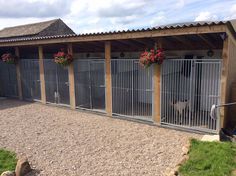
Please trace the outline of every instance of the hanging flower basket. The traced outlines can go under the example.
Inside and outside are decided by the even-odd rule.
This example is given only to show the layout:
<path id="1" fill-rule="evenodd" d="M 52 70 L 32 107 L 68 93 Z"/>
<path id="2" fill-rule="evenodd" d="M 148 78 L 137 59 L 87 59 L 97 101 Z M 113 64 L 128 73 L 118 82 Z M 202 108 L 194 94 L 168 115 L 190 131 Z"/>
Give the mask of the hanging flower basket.
<path id="1" fill-rule="evenodd" d="M 71 62 L 72 64 L 73 59 L 72 55 L 65 52 L 64 52 L 63 48 L 62 50 L 58 52 L 55 54 L 54 55 L 54 59 L 55 63 L 56 63 L 63 66 L 68 66 Z"/>
<path id="2" fill-rule="evenodd" d="M 156 63 L 160 65 L 162 64 L 164 59 L 165 59 L 165 55 L 164 54 L 163 49 L 152 49 L 149 51 L 146 50 L 145 52 L 141 53 L 139 61 L 142 66 L 146 68 L 150 67 L 152 64 Z"/>
<path id="3" fill-rule="evenodd" d="M 2 61 L 8 64 L 16 64 L 17 58 L 17 56 L 15 56 L 10 53 L 6 53 L 2 55 L 1 58 Z"/>

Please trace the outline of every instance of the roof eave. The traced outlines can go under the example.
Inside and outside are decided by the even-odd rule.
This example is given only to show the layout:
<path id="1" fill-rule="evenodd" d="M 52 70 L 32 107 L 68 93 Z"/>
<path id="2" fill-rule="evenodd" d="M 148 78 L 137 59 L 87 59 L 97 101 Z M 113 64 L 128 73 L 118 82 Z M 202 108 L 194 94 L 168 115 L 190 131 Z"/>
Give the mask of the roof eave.
<path id="1" fill-rule="evenodd" d="M 34 45 L 38 45 L 62 43 L 86 42 L 93 41 L 101 41 L 129 39 L 142 38 L 164 37 L 164 36 L 187 35 L 196 34 L 217 33 L 226 32 L 228 26 L 228 28 L 233 25 L 226 23 L 225 23 L 222 23 L 218 24 L 207 25 L 195 26 L 187 26 L 171 28 L 163 28 L 161 29 L 157 28 L 137 30 L 127 31 L 123 31 L 103 33 L 87 34 L 73 35 L 75 34 L 68 35 L 50 36 L 42 37 L 28 38 L 20 40 L 16 40 L 0 41 L 0 47 L 9 46 L 13 46 Z"/>

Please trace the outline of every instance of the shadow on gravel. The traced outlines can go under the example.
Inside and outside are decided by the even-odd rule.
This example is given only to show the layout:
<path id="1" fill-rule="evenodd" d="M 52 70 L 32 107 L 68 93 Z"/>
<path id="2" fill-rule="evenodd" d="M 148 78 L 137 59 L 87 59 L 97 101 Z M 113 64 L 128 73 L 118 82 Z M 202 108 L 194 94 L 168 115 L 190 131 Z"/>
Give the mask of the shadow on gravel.
<path id="1" fill-rule="evenodd" d="M 13 108 L 21 106 L 28 105 L 33 103 L 35 102 L 25 101 L 21 101 L 17 99 L 9 98 L 7 98 L 3 97 L 5 98 L 0 97 L 0 111 L 6 109 Z"/>
<path id="2" fill-rule="evenodd" d="M 40 174 L 40 170 L 35 169 L 31 169 L 33 170 L 29 173 L 24 176 L 38 176 Z"/>

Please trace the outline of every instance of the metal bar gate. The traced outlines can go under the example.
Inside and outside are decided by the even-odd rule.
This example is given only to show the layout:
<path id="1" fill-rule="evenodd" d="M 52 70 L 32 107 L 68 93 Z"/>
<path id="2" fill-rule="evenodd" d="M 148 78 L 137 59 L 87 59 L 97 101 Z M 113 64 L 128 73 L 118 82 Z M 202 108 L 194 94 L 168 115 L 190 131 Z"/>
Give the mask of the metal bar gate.
<path id="1" fill-rule="evenodd" d="M 79 59 L 74 61 L 75 83 L 76 105 L 77 107 L 86 109 L 90 109 L 100 111 L 105 111 L 105 63 L 104 59 L 94 60 L 83 59 Z"/>
<path id="2" fill-rule="evenodd" d="M 200 60 L 190 59 L 168 59 L 164 61 L 162 66 L 161 97 L 161 124 L 172 125 L 192 129 L 211 132 L 216 132 L 219 128 L 219 123 L 220 119 L 212 119 L 210 116 L 210 109 L 213 104 L 218 104 L 220 100 L 220 87 L 221 65 L 221 60 L 215 59 L 204 59 Z"/>
<path id="3" fill-rule="evenodd" d="M 53 59 L 44 59 L 44 69 L 45 79 L 46 97 L 46 101 L 50 103 L 55 103 L 63 105 L 69 105 L 70 101 L 69 92 L 68 73 L 68 69 L 67 67 L 63 67 L 55 63 Z"/>
<path id="4" fill-rule="evenodd" d="M 22 90 L 23 98 L 26 100 L 41 100 L 41 94 L 40 83 L 39 64 L 39 60 L 37 59 L 20 59 L 20 68 L 21 74 Z"/>
<path id="5" fill-rule="evenodd" d="M 153 92 L 152 87 L 152 76 L 153 72 L 151 67 L 147 69 L 141 67 L 138 59 L 111 59 L 112 85 L 112 106 L 113 114 L 121 116 L 134 118 L 148 121 L 152 121 L 152 96 Z"/>
<path id="6" fill-rule="evenodd" d="M 0 96 L 13 97 L 18 97 L 18 90 L 17 81 L 16 70 L 16 66 L 13 64 L 8 64 L 1 61 L 0 62 Z"/>

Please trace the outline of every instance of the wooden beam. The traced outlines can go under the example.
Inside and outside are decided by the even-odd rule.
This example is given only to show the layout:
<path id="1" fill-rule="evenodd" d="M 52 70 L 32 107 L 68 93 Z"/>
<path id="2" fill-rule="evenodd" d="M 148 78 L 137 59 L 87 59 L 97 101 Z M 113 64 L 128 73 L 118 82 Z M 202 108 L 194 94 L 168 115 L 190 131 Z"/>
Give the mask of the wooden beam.
<path id="1" fill-rule="evenodd" d="M 110 41 L 106 41 L 105 44 L 105 67 L 106 65 L 105 76 L 106 92 L 106 109 L 107 115 L 112 116 L 112 88 L 111 71 L 111 43 Z"/>
<path id="2" fill-rule="evenodd" d="M 233 33 L 232 35 L 232 32 L 227 28 L 226 32 L 227 36 L 229 36 L 234 44 L 235 46 L 236 44 L 236 38 L 235 38 Z"/>
<path id="3" fill-rule="evenodd" d="M 227 87 L 228 82 L 229 64 L 229 37 L 227 37 L 224 41 L 223 45 L 222 58 L 223 62 L 221 72 L 221 104 L 229 103 L 227 101 L 228 97 L 227 93 L 228 93 Z M 221 109 L 220 107 L 220 123 L 219 127 L 224 129 L 226 120 L 227 113 L 227 109 L 226 107 L 222 107 Z"/>
<path id="4" fill-rule="evenodd" d="M 119 42 L 127 46 L 131 47 L 135 46 L 137 49 L 137 47 L 141 48 L 145 48 L 145 45 L 141 43 L 134 40 L 116 40 L 116 42 Z"/>
<path id="5" fill-rule="evenodd" d="M 70 105 L 71 109 L 75 109 L 76 107 L 75 94 L 75 90 L 74 75 L 74 66 L 73 62 L 69 65 L 68 69 L 69 79 L 69 89 L 70 101 Z M 73 57 L 73 48 L 71 43 L 67 45 L 68 54 L 71 54 Z"/>
<path id="6" fill-rule="evenodd" d="M 161 87 L 161 66 L 157 64 L 154 64 L 153 67 L 154 71 L 153 69 L 153 118 L 154 122 L 160 125 L 161 121 L 161 115 L 160 111 L 161 107 L 160 108 L 161 104 Z M 155 44 L 155 48 L 162 48 L 162 46 L 161 39 Z"/>
<path id="7" fill-rule="evenodd" d="M 16 64 L 16 73 L 17 79 L 18 93 L 19 99 L 22 100 L 23 99 L 22 90 L 21 75 L 20 68 L 20 64 L 18 61 Z M 20 59 L 20 55 L 19 48 L 17 47 L 15 47 L 15 54 L 18 58 L 19 59 Z"/>
<path id="8" fill-rule="evenodd" d="M 156 42 L 154 41 L 149 38 L 148 39 L 144 38 L 146 39 L 131 39 L 134 41 L 142 45 L 143 45 L 144 48 L 149 47 L 150 48 L 154 46 L 152 45 Z"/>
<path id="9" fill-rule="evenodd" d="M 97 47 L 100 51 L 100 49 L 103 50 L 104 50 L 104 48 L 103 43 L 99 44 L 98 42 L 89 42 L 88 44 L 93 46 L 91 47 Z"/>
<path id="10" fill-rule="evenodd" d="M 160 95 L 160 88 L 161 82 L 160 84 L 161 76 L 161 66 L 157 64 L 154 64 L 153 67 L 154 70 L 153 75 L 153 119 L 155 123 L 160 124 L 161 120 L 160 107 L 160 100 L 161 102 Z"/>
<path id="11" fill-rule="evenodd" d="M 117 33 L 98 35 L 100 34 L 94 35 L 83 35 L 72 37 L 59 38 L 43 39 L 36 40 L 20 41 L 2 42 L 0 43 L 0 47 L 9 46 L 13 46 L 34 45 L 50 44 L 61 43 L 68 43 L 79 42 L 100 41 L 116 40 L 121 39 L 130 39 L 147 38 L 151 38 L 164 36 L 183 35 L 197 34 L 214 33 L 226 32 L 226 30 L 228 27 L 224 24 L 220 25 L 205 26 L 189 27 L 184 28 L 166 29 L 159 30 L 128 32 Z"/>
<path id="12" fill-rule="evenodd" d="M 198 34 L 198 35 L 209 47 L 213 49 L 217 47 L 208 39 L 201 34 Z"/>
<path id="13" fill-rule="evenodd" d="M 223 55 L 223 60 L 221 78 L 221 103 L 227 103 L 232 102 L 232 93 L 233 95 L 232 89 L 232 85 L 235 83 L 236 79 L 236 68 L 235 70 L 236 64 L 236 59 L 235 61 L 236 55 L 236 44 L 234 36 L 228 34 L 226 40 L 224 40 Z M 235 106 L 227 106 L 220 109 L 221 125 L 222 128 L 226 128 L 230 127 L 231 128 L 235 126 L 235 117 L 233 113 L 232 113 L 236 108 Z"/>
<path id="14" fill-rule="evenodd" d="M 118 51 L 123 51 L 128 49 L 129 51 L 131 49 L 131 45 L 128 45 L 123 43 L 119 41 L 116 41 L 112 42 L 112 50 L 115 51 L 113 50 Z"/>
<path id="15" fill-rule="evenodd" d="M 189 47 L 193 45 L 193 43 L 192 42 L 187 40 L 184 36 L 171 36 L 172 38 L 183 44 L 184 44 L 184 45 Z"/>
<path id="16" fill-rule="evenodd" d="M 39 61 L 39 65 L 40 79 L 41 96 L 41 102 L 44 104 L 46 104 L 46 94 L 45 83 L 44 68 L 44 64 L 43 59 L 44 57 L 43 52 L 43 48 L 44 47 L 40 46 L 38 48 Z"/>

